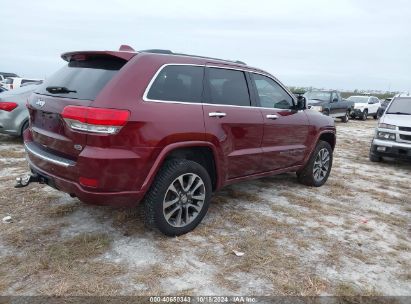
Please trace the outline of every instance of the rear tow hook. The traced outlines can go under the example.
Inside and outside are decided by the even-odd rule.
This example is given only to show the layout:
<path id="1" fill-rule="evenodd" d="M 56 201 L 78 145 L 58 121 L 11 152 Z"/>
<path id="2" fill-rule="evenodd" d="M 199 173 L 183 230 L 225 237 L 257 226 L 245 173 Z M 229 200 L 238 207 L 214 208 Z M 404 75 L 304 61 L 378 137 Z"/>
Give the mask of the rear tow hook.
<path id="1" fill-rule="evenodd" d="M 15 188 L 22 188 L 27 186 L 31 183 L 36 182 L 36 183 L 45 184 L 46 182 L 46 180 L 42 177 L 36 174 L 32 174 L 30 175 L 26 175 L 21 177 L 17 177 L 16 179 L 16 183 L 14 187 Z"/>

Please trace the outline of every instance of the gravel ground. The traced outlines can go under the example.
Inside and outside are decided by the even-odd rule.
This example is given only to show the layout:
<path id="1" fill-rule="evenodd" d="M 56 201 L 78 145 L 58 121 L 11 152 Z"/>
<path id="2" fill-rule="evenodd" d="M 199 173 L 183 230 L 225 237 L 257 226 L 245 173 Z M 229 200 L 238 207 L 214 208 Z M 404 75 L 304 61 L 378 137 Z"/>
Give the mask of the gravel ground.
<path id="1" fill-rule="evenodd" d="M 320 188 L 309 188 L 298 184 L 293 173 L 232 185 L 215 194 L 209 211 L 202 224 L 193 232 L 178 238 L 167 238 L 156 232 L 146 230 L 141 219 L 141 208 L 130 210 L 90 206 L 46 186 L 33 185 L 19 190 L 13 189 L 14 178 L 28 171 L 21 140 L 0 135 L 0 218 L 11 215 L 13 223 L 0 223 L 0 294 L 5 295 L 217 295 L 372 295 L 411 296 L 411 247 L 410 164 L 392 161 L 371 164 L 368 159 L 368 152 L 376 121 L 337 123 L 338 140 L 332 173 L 326 185 Z M 233 250 L 245 253 L 242 257 L 234 255 Z"/>

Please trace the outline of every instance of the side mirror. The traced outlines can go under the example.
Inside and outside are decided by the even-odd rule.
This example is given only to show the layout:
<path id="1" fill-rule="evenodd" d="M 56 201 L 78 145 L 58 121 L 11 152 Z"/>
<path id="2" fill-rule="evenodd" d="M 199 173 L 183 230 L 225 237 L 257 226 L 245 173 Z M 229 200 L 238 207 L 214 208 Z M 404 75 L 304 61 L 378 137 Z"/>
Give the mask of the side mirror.
<path id="1" fill-rule="evenodd" d="M 300 94 L 297 98 L 297 110 L 305 110 L 307 107 L 307 102 L 305 97 L 301 95 Z"/>
<path id="2" fill-rule="evenodd" d="M 338 98 L 334 98 L 332 101 L 333 103 L 338 102 Z"/>

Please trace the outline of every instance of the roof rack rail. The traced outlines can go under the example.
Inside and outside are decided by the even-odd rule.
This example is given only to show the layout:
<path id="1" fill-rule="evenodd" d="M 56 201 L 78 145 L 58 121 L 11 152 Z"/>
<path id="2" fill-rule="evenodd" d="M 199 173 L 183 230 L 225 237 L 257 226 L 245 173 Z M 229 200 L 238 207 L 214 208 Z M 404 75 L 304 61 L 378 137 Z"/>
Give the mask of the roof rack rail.
<path id="1" fill-rule="evenodd" d="M 244 65 L 247 63 L 240 61 L 227 60 L 218 58 L 203 56 L 186 54 L 184 53 L 175 53 L 170 50 L 156 49 L 148 49 L 146 50 L 141 50 L 137 52 L 151 53 L 160 54 L 164 54 L 180 56 L 187 56 L 197 58 L 208 59 L 221 61 L 226 62 L 239 64 Z"/>
<path id="2" fill-rule="evenodd" d="M 172 54 L 174 53 L 170 50 L 158 49 L 149 49 L 145 50 L 141 50 L 137 52 L 141 52 L 148 53 L 163 54 Z"/>

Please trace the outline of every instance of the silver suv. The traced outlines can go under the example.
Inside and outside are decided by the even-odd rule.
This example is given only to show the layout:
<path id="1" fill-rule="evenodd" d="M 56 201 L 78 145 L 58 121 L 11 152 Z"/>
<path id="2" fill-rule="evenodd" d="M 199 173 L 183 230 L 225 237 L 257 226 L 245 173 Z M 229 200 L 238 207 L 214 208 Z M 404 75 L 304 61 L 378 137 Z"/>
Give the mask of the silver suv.
<path id="1" fill-rule="evenodd" d="M 388 106 L 384 114 L 380 119 L 375 135 L 371 145 L 370 156 L 370 160 L 374 162 L 380 162 L 384 156 L 400 159 L 406 159 L 411 160 L 411 96 L 408 94 L 403 94 L 395 97 Z"/>

